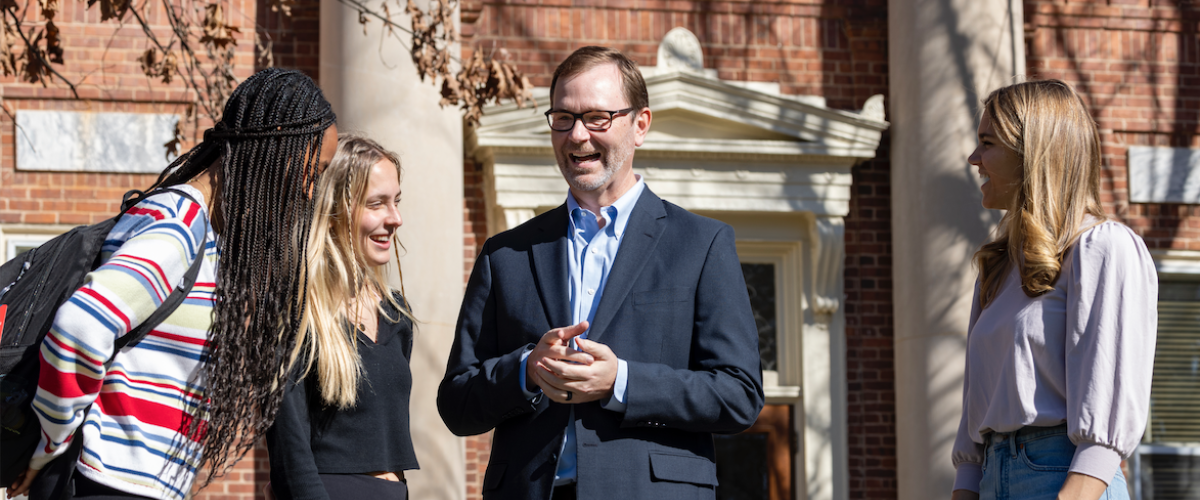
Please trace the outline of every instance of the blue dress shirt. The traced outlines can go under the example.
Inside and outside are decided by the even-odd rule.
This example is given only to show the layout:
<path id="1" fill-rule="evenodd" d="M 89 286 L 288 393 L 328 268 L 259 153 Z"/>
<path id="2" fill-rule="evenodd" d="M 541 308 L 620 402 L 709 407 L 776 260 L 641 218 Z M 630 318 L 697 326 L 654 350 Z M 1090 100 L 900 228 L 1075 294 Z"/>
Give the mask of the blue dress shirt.
<path id="1" fill-rule="evenodd" d="M 587 319 L 590 324 L 601 297 L 610 271 L 618 253 L 622 236 L 632 210 L 645 187 L 644 181 L 639 175 L 637 183 L 610 206 L 601 208 L 601 214 L 595 214 L 579 206 L 573 195 L 568 192 L 567 207 L 569 215 L 568 234 L 570 301 L 573 324 Z M 572 409 L 570 422 L 567 426 L 554 481 L 556 486 L 575 482 L 577 476 L 574 414 Z M 627 362 L 618 359 L 618 371 L 611 399 L 602 403 L 602 407 L 611 411 L 624 412 L 628 371 Z M 525 378 L 527 358 L 531 351 L 523 354 L 519 376 L 521 387 L 527 398 L 535 398 L 538 393 L 527 391 Z M 599 227 L 598 216 L 605 220 L 604 228 Z M 589 332 L 584 332 L 580 337 L 587 338 Z"/>

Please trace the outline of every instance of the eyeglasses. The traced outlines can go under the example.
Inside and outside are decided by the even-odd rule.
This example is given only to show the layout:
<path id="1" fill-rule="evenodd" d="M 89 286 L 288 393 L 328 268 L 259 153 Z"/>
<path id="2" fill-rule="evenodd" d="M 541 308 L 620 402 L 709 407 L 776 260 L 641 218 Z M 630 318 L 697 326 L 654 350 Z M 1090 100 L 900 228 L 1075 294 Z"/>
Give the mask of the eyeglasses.
<path id="1" fill-rule="evenodd" d="M 593 131 L 605 131 L 611 127 L 612 122 L 615 117 L 629 113 L 636 108 L 631 107 L 616 111 L 596 110 L 580 113 L 574 113 L 563 111 L 550 110 L 545 113 L 549 125 L 552 130 L 562 132 L 571 131 L 574 127 L 576 120 L 581 120 L 586 129 Z"/>

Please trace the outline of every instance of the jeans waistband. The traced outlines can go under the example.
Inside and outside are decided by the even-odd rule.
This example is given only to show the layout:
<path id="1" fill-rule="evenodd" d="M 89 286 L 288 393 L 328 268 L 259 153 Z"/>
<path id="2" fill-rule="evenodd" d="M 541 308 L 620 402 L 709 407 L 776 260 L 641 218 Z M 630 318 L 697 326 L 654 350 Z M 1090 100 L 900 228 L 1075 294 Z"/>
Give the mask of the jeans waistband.
<path id="1" fill-rule="evenodd" d="M 1009 439 L 1013 439 L 1018 443 L 1022 443 L 1049 436 L 1060 435 L 1065 435 L 1067 432 L 1067 424 L 1063 423 L 1056 426 L 1048 427 L 1025 426 L 1015 431 L 1002 433 L 998 432 L 990 432 L 983 436 L 985 445 L 989 443 L 998 443 Z"/>

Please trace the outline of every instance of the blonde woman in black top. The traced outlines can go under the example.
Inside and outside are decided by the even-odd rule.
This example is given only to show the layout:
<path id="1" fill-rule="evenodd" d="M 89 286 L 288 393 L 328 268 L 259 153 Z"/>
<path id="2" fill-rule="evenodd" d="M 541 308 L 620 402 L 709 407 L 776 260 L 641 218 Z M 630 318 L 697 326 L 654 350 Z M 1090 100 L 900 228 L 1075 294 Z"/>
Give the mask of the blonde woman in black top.
<path id="1" fill-rule="evenodd" d="M 408 362 L 413 344 L 413 318 L 401 293 L 387 286 L 385 269 L 399 246 L 396 231 L 403 223 L 399 212 L 401 168 L 397 156 L 368 138 L 342 134 L 334 160 L 321 176 L 309 250 L 308 306 L 305 313 L 306 339 L 295 351 L 297 369 L 275 421 L 267 436 L 271 467 L 271 489 L 279 499 L 407 499 L 404 471 L 418 468 L 408 421 L 412 377 Z"/>

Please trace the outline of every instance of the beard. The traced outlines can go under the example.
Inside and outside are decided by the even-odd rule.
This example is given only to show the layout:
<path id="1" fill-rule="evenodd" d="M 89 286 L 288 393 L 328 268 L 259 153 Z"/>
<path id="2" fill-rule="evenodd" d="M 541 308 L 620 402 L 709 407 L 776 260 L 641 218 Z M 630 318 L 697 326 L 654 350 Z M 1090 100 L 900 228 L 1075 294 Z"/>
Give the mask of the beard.
<path id="1" fill-rule="evenodd" d="M 572 152 L 562 151 L 556 151 L 556 158 L 561 173 L 571 188 L 581 192 L 591 192 L 603 188 L 609 184 L 613 176 L 625 163 L 632 154 L 634 147 L 632 142 L 623 140 L 611 149 L 594 151 L 601 154 L 601 170 L 594 173 L 596 177 L 590 178 L 585 177 L 592 171 L 573 167 L 570 156 Z M 577 154 L 580 152 L 572 151 Z"/>

